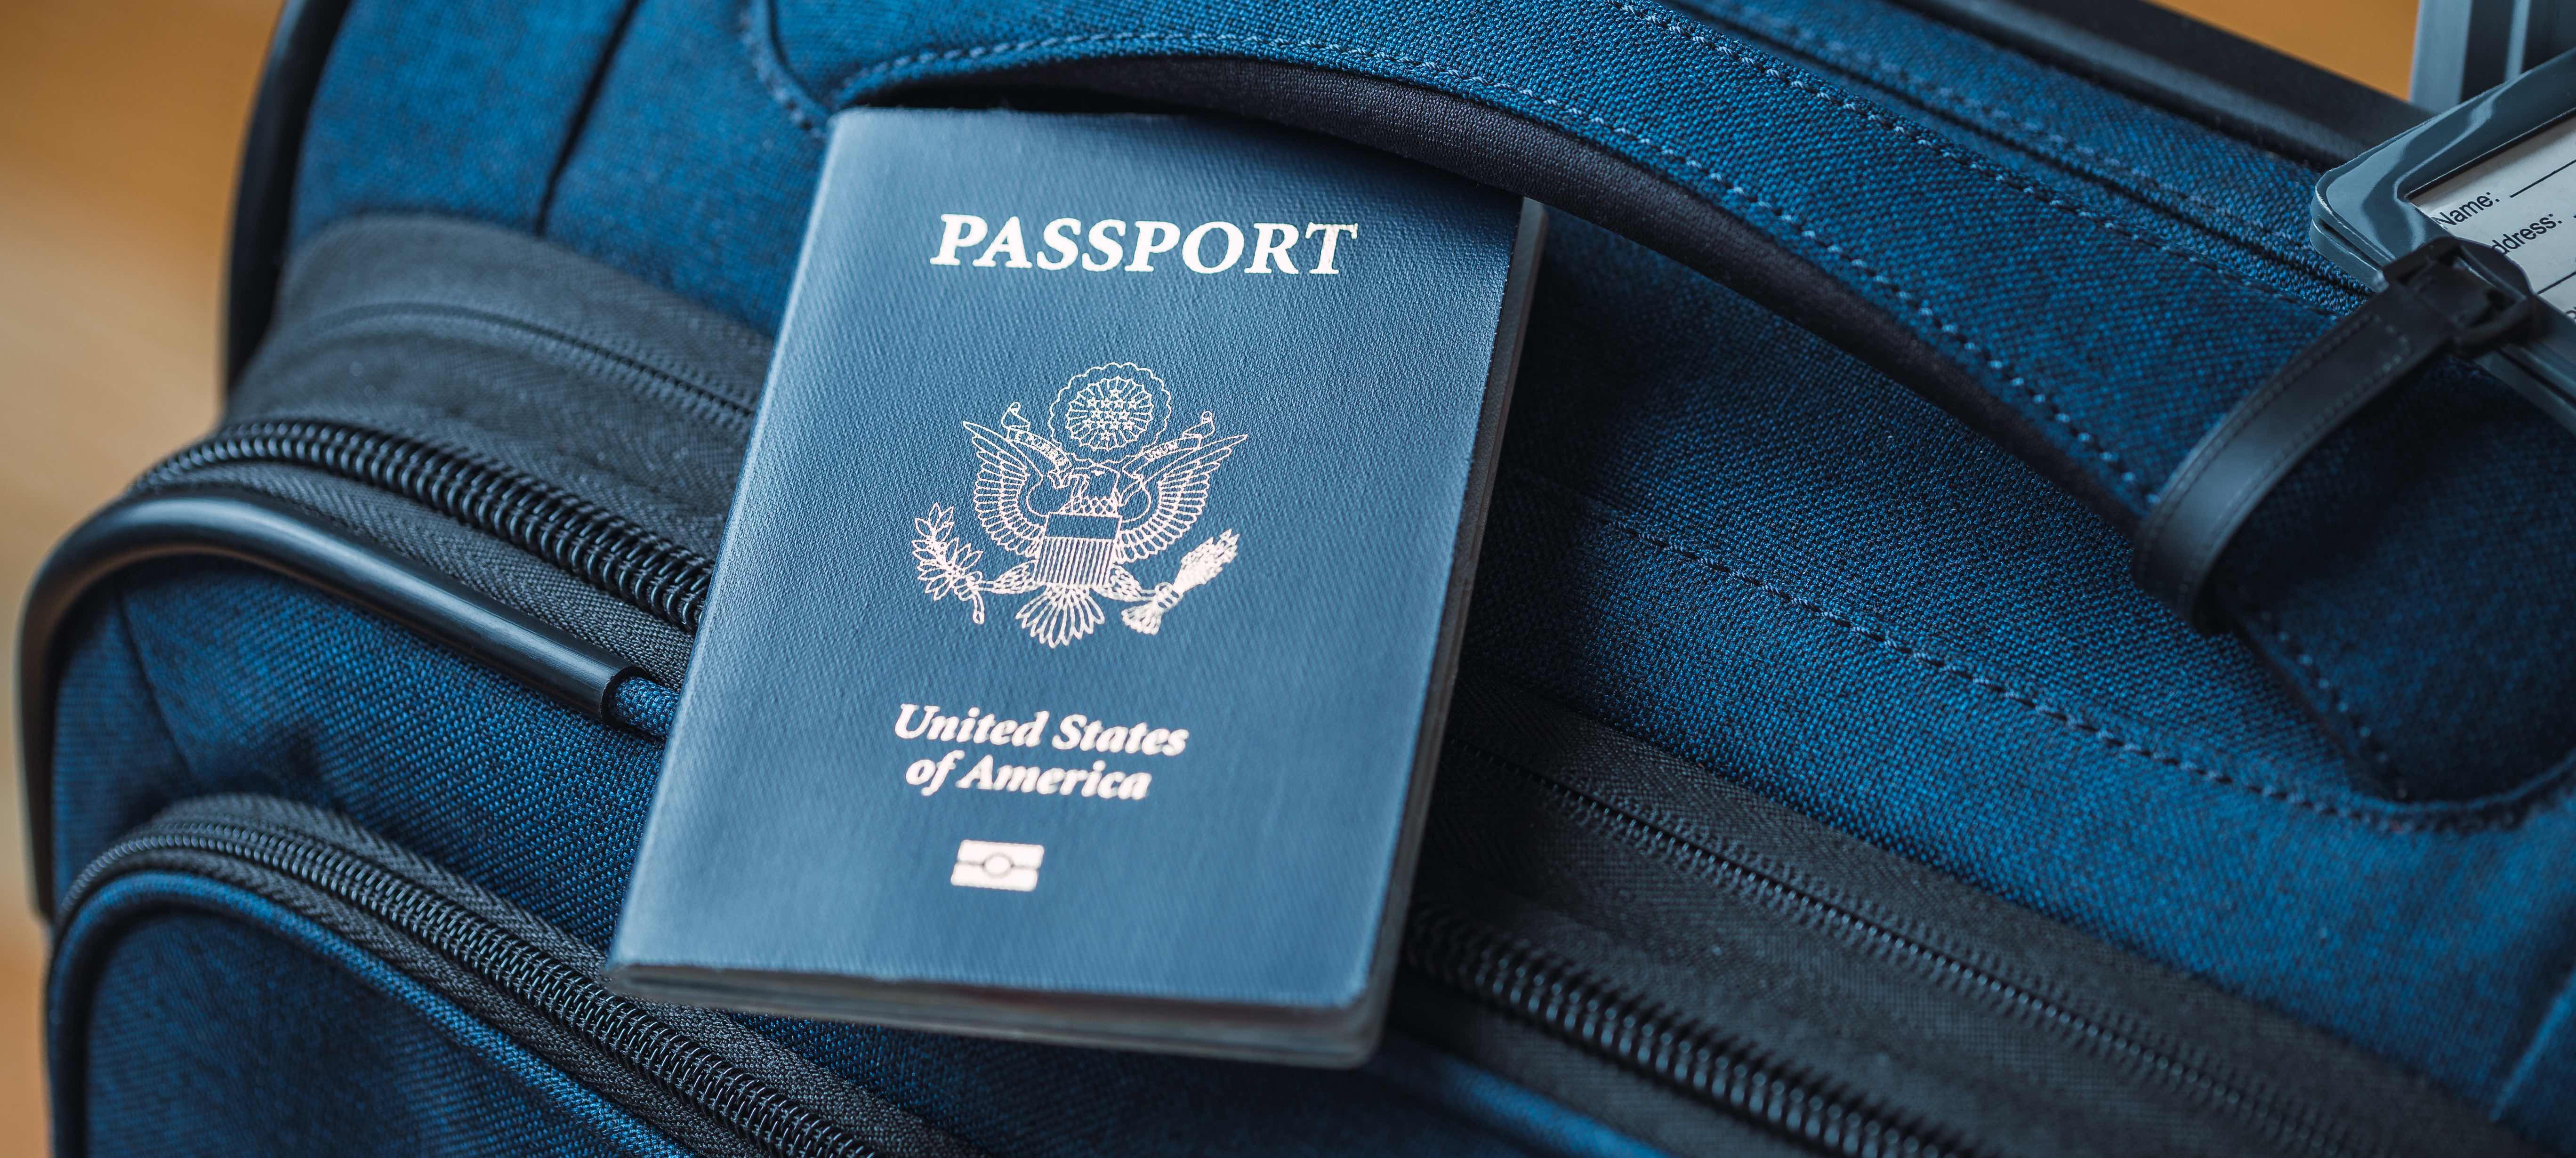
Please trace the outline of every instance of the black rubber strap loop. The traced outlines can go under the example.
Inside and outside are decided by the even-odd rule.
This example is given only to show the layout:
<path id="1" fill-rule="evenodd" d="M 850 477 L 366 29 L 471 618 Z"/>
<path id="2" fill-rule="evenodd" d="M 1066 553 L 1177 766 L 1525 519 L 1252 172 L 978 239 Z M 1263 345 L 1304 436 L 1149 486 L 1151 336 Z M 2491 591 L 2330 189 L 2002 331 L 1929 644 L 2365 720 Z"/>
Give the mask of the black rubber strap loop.
<path id="1" fill-rule="evenodd" d="M 2290 470 L 2369 402 L 2446 352 L 2473 357 L 2517 336 L 2540 317 L 2541 306 L 2518 267 L 2490 247 L 2444 237 L 2392 262 L 2383 271 L 2383 288 L 2309 345 L 2236 408 L 2198 444 L 2162 487 L 2136 537 L 2132 571 L 2137 585 L 2181 614 L 2196 629 L 2208 633 L 2222 626 L 2207 596 L 2209 577 L 2246 520 Z"/>

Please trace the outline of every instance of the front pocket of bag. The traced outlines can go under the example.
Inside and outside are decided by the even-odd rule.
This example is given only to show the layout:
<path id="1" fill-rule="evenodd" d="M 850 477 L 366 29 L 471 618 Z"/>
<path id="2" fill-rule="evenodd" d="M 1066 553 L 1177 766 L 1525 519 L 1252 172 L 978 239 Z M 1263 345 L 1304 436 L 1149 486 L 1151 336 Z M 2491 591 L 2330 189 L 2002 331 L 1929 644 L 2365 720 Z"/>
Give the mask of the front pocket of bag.
<path id="1" fill-rule="evenodd" d="M 100 854 L 67 893 L 50 986 L 50 1055 L 58 1153 L 432 1153 L 964 1155 L 972 1151 L 718 1015 L 628 1002 L 599 986 L 597 951 L 329 812 L 264 797 L 215 795 L 179 804 Z"/>

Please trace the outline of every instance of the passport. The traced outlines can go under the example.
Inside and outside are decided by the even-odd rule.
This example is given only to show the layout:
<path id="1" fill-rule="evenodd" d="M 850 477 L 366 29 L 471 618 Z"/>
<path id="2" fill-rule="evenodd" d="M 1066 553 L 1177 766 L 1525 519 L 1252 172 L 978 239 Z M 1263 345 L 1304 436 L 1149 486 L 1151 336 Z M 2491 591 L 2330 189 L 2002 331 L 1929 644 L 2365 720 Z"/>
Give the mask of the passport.
<path id="1" fill-rule="evenodd" d="M 862 108 L 836 115 L 796 276 L 609 964 L 609 983 L 638 997 L 967 1034 L 1331 1065 L 1357 1064 L 1376 1043 L 1544 216 L 1534 204 L 1401 159 L 1252 123 L 1181 116 Z"/>

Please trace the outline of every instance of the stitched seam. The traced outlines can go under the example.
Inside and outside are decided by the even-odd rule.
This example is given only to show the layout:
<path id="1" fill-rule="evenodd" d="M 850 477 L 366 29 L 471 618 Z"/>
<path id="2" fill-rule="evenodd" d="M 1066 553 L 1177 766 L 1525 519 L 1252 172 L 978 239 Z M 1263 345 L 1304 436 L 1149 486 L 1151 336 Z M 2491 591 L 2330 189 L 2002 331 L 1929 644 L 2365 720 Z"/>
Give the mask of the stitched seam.
<path id="1" fill-rule="evenodd" d="M 1967 157 L 1930 134 L 1755 60 L 1707 35 L 1689 30 L 1678 17 L 1665 19 L 1623 0 L 1601 0 L 1646 25 L 1709 49 L 1757 75 L 1889 130 L 1963 168 L 2039 201 L 2043 206 L 2085 221 L 2152 252 L 2167 254 L 2214 276 L 2319 316 L 2334 316 L 2334 311 L 2300 300 L 2287 292 L 2218 265 L 2190 251 L 2139 234 L 2116 221 L 2065 200 L 2015 174 Z M 1506 81 L 1496 80 L 1429 60 L 1313 38 L 1201 32 L 1125 32 L 1046 37 L 908 54 L 856 68 L 833 92 L 832 107 L 844 106 L 875 76 L 913 64 L 1009 55 L 1044 47 L 1135 41 L 1216 41 L 1286 48 L 1306 48 L 1393 61 L 1516 93 L 1576 112 L 1572 105 Z M 1583 112 L 1590 121 L 1610 128 L 1608 120 Z M 1670 155 L 1684 159 L 1688 155 L 1666 149 Z M 1641 133 L 1622 133 L 1646 142 Z"/>
<path id="2" fill-rule="evenodd" d="M 2326 704 L 2349 724 L 2365 756 L 2372 761 L 2382 785 L 2403 798 L 2404 782 L 2393 772 L 2391 754 L 2306 646 L 2292 637 L 2275 614 L 2261 610 L 2239 590 L 2236 601 L 2274 637 L 2292 663 L 2294 676 L 2307 685 L 2316 701 Z M 2392 323 L 2372 313 L 2358 311 L 2274 378 L 2269 394 L 2259 392 L 2251 407 L 2240 412 L 2246 420 L 2222 422 L 2222 430 L 2241 431 L 2288 396 L 2287 383 L 2310 372 L 2371 327 L 2403 347 L 2403 336 Z M 2195 484 L 2216 462 L 2215 456 L 2204 458 L 2196 454 L 2165 485 L 2139 543 L 2152 543 L 2179 507 L 2171 501 L 2172 495 Z M 2319 429 L 2341 423 L 2353 408 L 2344 405 L 2325 415 L 2311 416 L 2294 441 L 2304 445 Z M 2234 495 L 2225 512 L 2227 526 L 2234 527 L 2246 508 L 2268 498 L 2272 487 L 2259 492 Z M 2372 376 L 2384 375 L 2408 354 L 2402 348 L 2380 360 Z M 2199 559 L 2200 569 L 2214 568 L 2217 558 Z"/>
<path id="3" fill-rule="evenodd" d="M 1595 501 L 1569 487 L 1532 472 L 1513 471 L 1514 479 L 1535 483 L 1577 514 L 1703 571 L 1771 599 L 1784 608 L 1826 622 L 1882 651 L 2011 703 L 2116 752 L 2180 770 L 2202 780 L 2301 809 L 2399 834 L 2512 828 L 2538 808 L 2563 796 L 2570 781 L 2563 779 L 2546 792 L 2486 810 L 2422 816 L 2396 816 L 2347 806 L 2201 764 L 2184 756 L 2141 744 L 2007 683 L 1987 677 L 1973 667 L 1914 646 L 1753 573 L 1728 565 L 1697 549 L 1633 525 L 1620 516 L 1593 509 Z"/>
<path id="4" fill-rule="evenodd" d="M 2258 607 L 2238 591 L 2239 602 L 2285 650 L 2300 678 L 2309 685 L 2313 693 L 2347 722 L 2368 757 L 2380 768 L 2390 784 L 2402 790 L 2403 785 L 2389 770 L 2392 758 L 2376 731 L 2363 719 L 2340 685 L 2327 675 L 2308 647 L 2292 636 L 2276 613 Z"/>
<path id="5" fill-rule="evenodd" d="M 164 697 L 140 648 L 139 637 L 130 611 L 131 589 L 121 586 L 115 593 L 113 608 L 123 635 L 128 656 L 135 666 L 138 681 L 143 687 L 155 721 L 188 780 L 194 782 L 198 778 L 168 718 Z"/>
<path id="6" fill-rule="evenodd" d="M 2117 1009 L 2088 1007 L 2051 980 L 2001 963 L 1981 946 L 1958 944 L 1863 897 L 1814 879 L 1803 869 L 1709 833 L 1705 825 L 1662 806 L 1576 785 L 1471 740 L 1458 740 L 1464 751 L 1537 787 L 1540 806 L 1581 823 L 1603 812 L 1645 829 L 1648 835 L 1620 834 L 1618 843 L 1704 881 L 1749 894 L 1770 910 L 1880 960 L 1898 963 L 1939 986 L 1997 1004 L 2013 1016 L 2063 1029 L 2099 1056 L 2130 1059 L 2172 1084 L 2236 1106 L 2274 1136 L 2297 1139 L 2316 1149 L 2353 1145 L 2296 1099 L 2287 1098 L 2259 1077 L 2235 1069 Z"/>
<path id="7" fill-rule="evenodd" d="M 2064 214 L 2081 219 L 2150 251 L 2171 255 L 2203 271 L 2292 306 L 2322 316 L 2335 316 L 2332 310 L 2303 301 L 2278 288 L 2222 267 L 2191 251 L 2146 236 L 2109 217 L 2071 203 L 2015 173 L 1987 164 L 1952 148 L 1938 138 L 1901 120 L 1873 111 L 1854 98 L 1844 97 L 1760 62 L 1706 34 L 1692 31 L 1682 16 L 1660 17 L 1626 0 L 1600 0 L 1647 25 L 1735 61 L 1740 67 L 1880 126 L 1973 173 L 1987 177 Z"/>
<path id="8" fill-rule="evenodd" d="M 754 413 L 753 407 L 726 394 L 684 370 L 669 369 L 653 358 L 601 345 L 560 329 L 516 317 L 437 301 L 396 300 L 341 308 L 313 315 L 299 322 L 292 337 L 278 345 L 301 354 L 344 339 L 348 331 L 370 326 L 439 323 L 535 338 L 562 352 L 607 363 L 613 369 L 666 386 L 671 396 L 653 399 L 649 390 L 642 392 L 654 401 L 670 403 L 699 417 L 737 429 L 747 426 Z"/>
<path id="9" fill-rule="evenodd" d="M 1675 159 L 1718 185 L 1723 195 L 1749 203 L 1798 230 L 1798 237 L 1815 245 L 1822 253 L 1863 273 L 1871 283 L 1883 286 L 1901 303 L 2047 413 L 2047 418 L 2065 429 L 2075 446 L 2070 453 L 2093 458 L 2116 472 L 2116 481 L 2143 500 L 2145 493 L 2137 475 L 2118 453 L 2087 431 L 2048 394 L 2033 387 L 2027 377 L 1976 336 L 1943 318 L 1933 307 L 1839 243 L 1829 243 L 1803 219 L 1687 153 L 1574 104 L 1529 88 L 1423 59 L 1329 41 L 1281 37 L 1267 38 L 1232 34 L 1148 33 L 1103 33 L 1047 38 L 970 48 L 927 51 L 874 64 L 857 71 L 835 91 L 834 106 L 848 103 L 871 77 L 914 63 L 998 55 L 1067 44 L 1146 40 L 1208 40 L 1308 49 L 1393 62 L 1418 71 L 1428 70 L 1529 98 Z"/>
<path id="10" fill-rule="evenodd" d="M 764 0 L 744 0 L 738 12 L 738 38 L 755 78 L 786 112 L 793 125 L 818 139 L 825 135 L 821 122 L 828 114 L 777 56 L 774 17 Z"/>
<path id="11" fill-rule="evenodd" d="M 1945 321 L 1916 295 L 1835 243 L 1828 243 L 1798 217 L 1687 154 L 1570 103 L 1530 89 L 1424 59 L 1316 39 L 1217 33 L 1108 32 L 1034 38 L 960 48 L 923 50 L 855 68 L 834 92 L 833 106 L 846 104 L 875 77 L 913 64 L 1000 56 L 1069 45 L 1142 41 L 1211 41 L 1309 49 L 1394 62 L 1419 70 L 1430 70 L 1533 99 L 1675 158 L 1723 186 L 1724 194 L 1745 200 L 1800 230 L 1800 236 L 1887 288 L 1965 350 L 1984 359 L 1989 370 L 2003 374 L 2035 404 L 2041 406 L 2082 445 L 2099 448 L 2103 444 L 2076 425 L 2072 416 L 1962 329 Z M 2480 810 L 2425 817 L 2394 817 L 2353 809 L 2193 763 L 2182 757 L 2136 744 L 2089 722 L 2059 711 L 2006 685 L 1985 680 L 1964 667 L 1950 673 L 2121 751 L 2182 769 L 2197 777 L 2303 808 L 2401 833 L 2509 828 L 2566 792 L 2576 780 L 2564 776 L 2544 793 Z M 2169 252 L 2216 274 L 2323 317 L 2333 312 L 2297 300 L 2185 253 L 2127 232 L 2119 226 L 2024 183 L 2019 190 L 2154 250 Z M 1740 573 L 1619 522 L 1585 511 L 1586 516 L 1743 583 Z M 802 86 L 781 71 L 769 90 L 799 127 L 819 135 L 822 128 L 796 104 Z M 1678 27 L 1660 26 L 1823 100 L 1835 98 Z M 765 82 L 777 67 L 763 43 L 752 13 L 759 0 L 746 0 L 741 33 Z M 1990 172 L 2009 184 L 2016 176 L 1987 168 L 1944 148 L 1936 139 L 1917 134 L 1909 138 L 1974 171 Z M 1830 611 L 1791 593 L 1772 588 L 1765 590 L 1792 608 L 1830 616 Z M 1847 101 L 1840 106 L 1903 134 L 1914 131 Z M 1886 648 L 1903 654 L 1907 647 L 1840 619 L 1847 630 L 1876 639 Z M 1653 25 L 1656 19 L 1622 0 L 1603 0 Z M 2134 471 L 2122 469 L 2118 477 L 2133 493 L 2143 494 Z M 1948 672 L 1948 660 L 1918 652 L 1918 662 Z M 2105 464 L 2120 466 L 2118 453 L 2103 447 L 2095 452 Z"/>
<path id="12" fill-rule="evenodd" d="M 2303 253 L 2307 238 L 2244 215 L 2115 154 L 2084 143 L 2019 110 L 1964 93 L 1872 51 L 1821 34 L 1793 20 L 1729 0 L 1695 0 L 1711 9 L 1725 12 L 1742 21 L 1764 25 L 1813 51 L 1821 59 L 1839 63 L 1914 87 L 1918 96 L 1997 122 L 2026 140 L 2035 139 L 2066 148 L 2272 239 L 2293 242 Z M 2275 253 L 2287 260 L 2292 255 Z"/>
<path id="13" fill-rule="evenodd" d="M 600 95 L 624 45 L 641 0 L 623 0 L 596 64 L 586 81 L 546 181 L 535 216 L 531 232 L 540 237 L 546 237 L 563 179 L 584 140 Z"/>

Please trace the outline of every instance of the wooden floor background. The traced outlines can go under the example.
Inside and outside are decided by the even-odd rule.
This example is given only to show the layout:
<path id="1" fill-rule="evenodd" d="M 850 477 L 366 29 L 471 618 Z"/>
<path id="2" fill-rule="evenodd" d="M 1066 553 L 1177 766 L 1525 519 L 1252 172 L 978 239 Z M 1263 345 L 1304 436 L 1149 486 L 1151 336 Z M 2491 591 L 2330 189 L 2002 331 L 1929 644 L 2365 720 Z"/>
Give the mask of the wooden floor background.
<path id="1" fill-rule="evenodd" d="M 12 608 L 0 633 L 0 654 L 14 655 L 15 605 L 48 544 L 162 454 L 206 428 L 215 410 L 217 297 L 233 167 L 276 0 L 0 0 L 0 606 Z M 40 1154 L 44 1146 L 38 998 L 44 933 L 28 907 L 19 799 L 13 780 L 0 795 L 0 1155 Z M 2414 0 L 2169 0 L 2172 6 L 2390 91 L 2403 91 Z M 0 761 L 14 763 L 14 711 L 0 711 Z"/>

